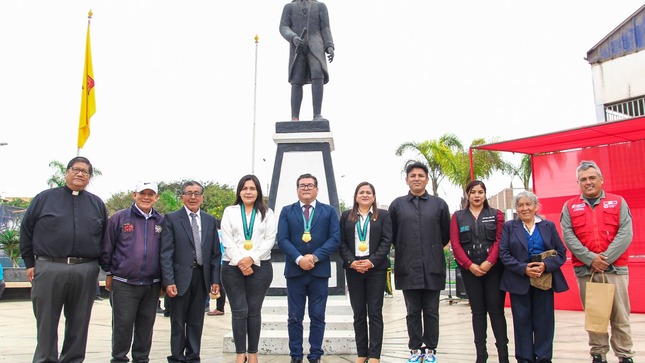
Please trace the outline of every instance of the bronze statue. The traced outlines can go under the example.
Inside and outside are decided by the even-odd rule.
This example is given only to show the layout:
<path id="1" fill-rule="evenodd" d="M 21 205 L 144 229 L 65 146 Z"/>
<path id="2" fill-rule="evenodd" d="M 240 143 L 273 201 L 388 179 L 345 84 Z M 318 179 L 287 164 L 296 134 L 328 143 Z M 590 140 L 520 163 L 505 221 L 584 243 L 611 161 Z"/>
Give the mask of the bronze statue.
<path id="1" fill-rule="evenodd" d="M 325 52 L 330 63 L 334 57 L 334 46 L 331 33 L 327 8 L 324 3 L 313 0 L 294 0 L 284 6 L 280 24 L 280 33 L 290 44 L 289 71 L 288 79 L 291 86 L 291 109 L 293 121 L 299 121 L 299 117 L 303 94 L 303 84 L 312 84 L 313 121 L 325 120 L 321 114 L 324 84 L 328 83 L 329 79 Z"/>

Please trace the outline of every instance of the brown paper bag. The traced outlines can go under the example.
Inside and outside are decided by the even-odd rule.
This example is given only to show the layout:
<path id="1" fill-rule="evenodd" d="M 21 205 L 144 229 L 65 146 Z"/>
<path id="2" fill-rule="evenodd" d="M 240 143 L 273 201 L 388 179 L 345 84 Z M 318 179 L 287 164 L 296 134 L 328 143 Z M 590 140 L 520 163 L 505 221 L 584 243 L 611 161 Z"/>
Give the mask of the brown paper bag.
<path id="1" fill-rule="evenodd" d="M 586 284 L 584 309 L 585 311 L 585 328 L 588 332 L 601 333 L 608 333 L 608 327 L 613 304 L 615 289 L 615 285 L 606 282 L 604 272 L 603 275 L 603 282 L 593 282 L 593 272 L 590 279 Z"/>

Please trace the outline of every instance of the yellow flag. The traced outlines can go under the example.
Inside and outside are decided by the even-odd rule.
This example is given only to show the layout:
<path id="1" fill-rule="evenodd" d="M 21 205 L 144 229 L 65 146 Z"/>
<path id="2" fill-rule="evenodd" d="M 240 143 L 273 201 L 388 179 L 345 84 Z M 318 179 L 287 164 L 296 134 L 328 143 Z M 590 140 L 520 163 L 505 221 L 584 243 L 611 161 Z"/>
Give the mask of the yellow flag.
<path id="1" fill-rule="evenodd" d="M 82 87 L 82 94 L 79 125 L 78 130 L 78 149 L 82 148 L 90 135 L 90 119 L 96 111 L 94 85 L 95 87 L 92 63 L 90 40 L 90 22 L 92 15 L 91 9 L 88 15 L 88 23 L 86 41 L 86 47 L 84 67 Z"/>

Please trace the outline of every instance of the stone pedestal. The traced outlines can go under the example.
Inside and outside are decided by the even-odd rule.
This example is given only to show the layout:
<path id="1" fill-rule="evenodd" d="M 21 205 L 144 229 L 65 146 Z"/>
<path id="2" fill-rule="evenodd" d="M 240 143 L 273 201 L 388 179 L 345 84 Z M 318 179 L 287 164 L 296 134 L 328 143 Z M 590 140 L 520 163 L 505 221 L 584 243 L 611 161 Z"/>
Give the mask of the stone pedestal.
<path id="1" fill-rule="evenodd" d="M 293 204 L 297 199 L 297 177 L 308 172 L 317 178 L 319 191 L 317 200 L 335 207 L 340 217 L 339 202 L 331 155 L 334 148 L 333 138 L 330 128 L 329 121 L 312 121 L 294 122 L 276 122 L 276 132 L 273 137 L 277 148 L 268 203 L 269 207 L 273 209 L 278 219 L 283 206 Z M 272 257 L 274 272 L 274 278 L 268 295 L 286 295 L 286 281 L 284 277 L 284 255 L 276 246 L 272 252 Z M 330 295 L 343 295 L 345 291 L 344 273 L 340 256 L 337 252 L 332 258 L 332 276 L 329 281 Z"/>

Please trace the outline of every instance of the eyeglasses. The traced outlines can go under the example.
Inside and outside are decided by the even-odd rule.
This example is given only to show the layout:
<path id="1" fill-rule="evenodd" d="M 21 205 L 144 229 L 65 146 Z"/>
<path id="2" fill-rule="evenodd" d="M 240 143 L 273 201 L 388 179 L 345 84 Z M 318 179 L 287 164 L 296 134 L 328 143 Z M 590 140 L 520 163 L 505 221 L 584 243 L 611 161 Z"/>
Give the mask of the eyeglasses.
<path id="1" fill-rule="evenodd" d="M 201 192 L 184 192 L 183 195 L 190 198 L 191 197 L 199 197 L 203 195 L 203 193 Z"/>
<path id="2" fill-rule="evenodd" d="M 299 183 L 298 188 L 304 190 L 310 189 L 314 189 L 316 186 L 315 184 L 311 183 L 309 184 L 300 184 Z"/>
<path id="3" fill-rule="evenodd" d="M 73 174 L 77 174 L 81 173 L 83 176 L 87 176 L 90 174 L 89 171 L 84 169 L 74 167 L 69 169 Z"/>

